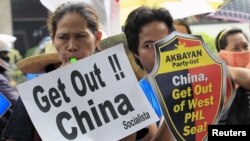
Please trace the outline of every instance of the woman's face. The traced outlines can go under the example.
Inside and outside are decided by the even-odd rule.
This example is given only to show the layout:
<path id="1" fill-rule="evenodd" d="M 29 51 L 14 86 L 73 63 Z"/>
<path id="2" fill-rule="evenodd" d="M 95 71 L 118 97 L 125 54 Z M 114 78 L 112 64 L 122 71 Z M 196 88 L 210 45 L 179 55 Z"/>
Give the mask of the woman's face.
<path id="1" fill-rule="evenodd" d="M 175 30 L 178 32 L 182 33 L 189 34 L 188 31 L 188 29 L 183 25 L 178 24 L 174 24 Z"/>
<path id="2" fill-rule="evenodd" d="M 139 35 L 139 40 L 138 55 L 135 55 L 136 58 L 139 59 L 144 69 L 149 73 L 151 72 L 154 66 L 155 62 L 155 53 L 153 45 L 153 43 L 161 39 L 169 34 L 169 30 L 167 26 L 162 22 L 156 21 L 154 21 L 142 27 L 140 32 Z"/>
<path id="3" fill-rule="evenodd" d="M 241 33 L 237 33 L 229 35 L 226 37 L 227 43 L 227 47 L 226 45 L 225 50 L 230 51 L 238 52 L 247 51 L 249 50 L 249 46 L 248 46 L 249 44 L 245 36 Z"/>
<path id="4" fill-rule="evenodd" d="M 65 65 L 70 62 L 70 58 L 74 57 L 78 60 L 89 56 L 93 54 L 96 48 L 99 44 L 101 39 L 101 32 L 98 31 L 95 36 L 87 26 L 87 23 L 85 19 L 78 14 L 76 13 L 69 13 L 65 15 L 64 15 L 58 23 L 57 25 L 57 29 L 54 36 L 53 43 L 56 48 L 58 52 L 59 57 L 63 64 L 64 65 Z"/>

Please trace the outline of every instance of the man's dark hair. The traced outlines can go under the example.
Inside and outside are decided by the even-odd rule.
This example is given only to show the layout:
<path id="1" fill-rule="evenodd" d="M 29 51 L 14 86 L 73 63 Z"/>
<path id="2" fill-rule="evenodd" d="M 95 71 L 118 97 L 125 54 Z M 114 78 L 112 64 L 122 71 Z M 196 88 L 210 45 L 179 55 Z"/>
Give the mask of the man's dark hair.
<path id="1" fill-rule="evenodd" d="M 228 43 L 227 40 L 227 38 L 230 34 L 231 35 L 238 33 L 242 33 L 245 37 L 248 42 L 249 40 L 246 34 L 239 28 L 233 27 L 229 27 L 231 28 L 222 29 L 224 30 L 220 31 L 216 37 L 215 42 L 217 51 L 219 52 L 220 50 L 224 50 Z"/>
<path id="2" fill-rule="evenodd" d="M 167 9 L 163 8 L 151 8 L 143 6 L 136 9 L 130 13 L 125 23 L 124 30 L 124 32 L 126 36 L 128 42 L 128 46 L 130 51 L 135 54 L 138 54 L 139 42 L 139 34 L 143 26 L 150 23 L 154 21 L 159 21 L 165 23 L 167 27 L 168 27 L 170 32 L 174 31 L 173 23 L 173 19 L 171 15 Z M 135 59 L 136 63 L 142 68 L 143 68 L 140 62 L 136 57 Z"/>

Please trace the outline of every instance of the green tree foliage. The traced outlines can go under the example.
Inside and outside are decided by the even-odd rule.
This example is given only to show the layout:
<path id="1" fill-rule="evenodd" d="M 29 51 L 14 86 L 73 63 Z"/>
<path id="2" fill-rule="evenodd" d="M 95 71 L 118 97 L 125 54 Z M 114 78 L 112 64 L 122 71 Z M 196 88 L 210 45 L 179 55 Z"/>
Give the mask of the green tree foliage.
<path id="1" fill-rule="evenodd" d="M 208 34 L 204 32 L 200 32 L 202 33 L 197 33 L 197 35 L 201 35 L 204 41 L 210 49 L 211 51 L 217 55 L 218 54 L 216 49 L 215 42 L 215 37 L 211 36 Z"/>

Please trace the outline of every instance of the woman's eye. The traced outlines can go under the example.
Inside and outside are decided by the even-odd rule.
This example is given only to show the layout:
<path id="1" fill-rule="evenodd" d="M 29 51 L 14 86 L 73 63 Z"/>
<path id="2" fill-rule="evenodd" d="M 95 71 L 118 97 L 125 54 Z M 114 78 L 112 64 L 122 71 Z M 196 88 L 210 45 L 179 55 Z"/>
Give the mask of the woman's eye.
<path id="1" fill-rule="evenodd" d="M 58 39 L 66 40 L 67 38 L 67 36 L 58 36 Z"/>
<path id="2" fill-rule="evenodd" d="M 249 50 L 249 46 L 247 45 L 246 45 L 242 48 L 245 50 Z"/>
<path id="3" fill-rule="evenodd" d="M 233 48 L 233 51 L 237 51 L 241 50 L 237 47 Z"/>

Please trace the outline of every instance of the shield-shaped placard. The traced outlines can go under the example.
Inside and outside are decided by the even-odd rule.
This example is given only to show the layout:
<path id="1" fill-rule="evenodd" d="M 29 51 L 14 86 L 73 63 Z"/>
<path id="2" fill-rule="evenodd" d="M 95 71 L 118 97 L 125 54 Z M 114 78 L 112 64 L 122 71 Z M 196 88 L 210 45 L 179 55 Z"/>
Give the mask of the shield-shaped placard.
<path id="1" fill-rule="evenodd" d="M 229 112 L 231 108 L 231 106 L 235 97 L 235 92 L 236 94 L 235 88 L 235 84 L 229 72 L 229 70 L 227 70 L 227 74 L 228 74 L 226 82 L 226 93 L 223 105 L 223 108 L 220 119 L 220 124 L 225 124 L 226 121 L 228 117 Z"/>
<path id="2" fill-rule="evenodd" d="M 178 141 L 184 140 L 189 141 L 202 141 L 207 137 L 208 125 L 218 123 L 223 107 L 224 98 L 226 94 L 226 81 L 227 77 L 226 66 L 222 60 L 218 58 L 208 49 L 200 36 L 195 36 L 174 32 L 154 44 L 156 53 L 155 65 L 152 71 L 148 76 L 149 81 L 152 84 L 160 102 L 164 116 L 173 134 Z"/>

